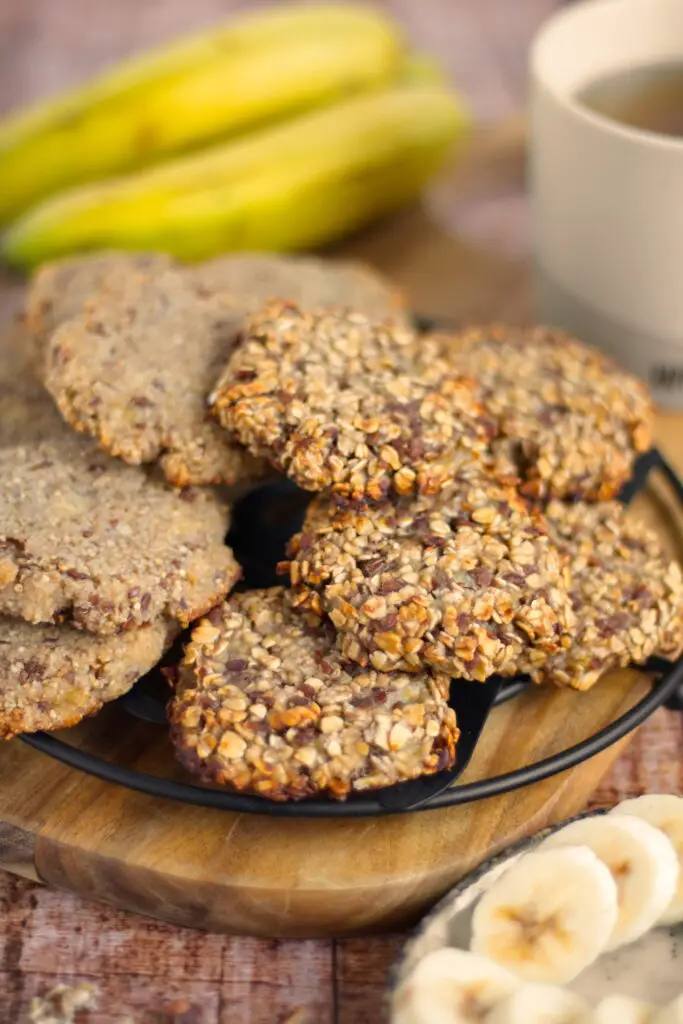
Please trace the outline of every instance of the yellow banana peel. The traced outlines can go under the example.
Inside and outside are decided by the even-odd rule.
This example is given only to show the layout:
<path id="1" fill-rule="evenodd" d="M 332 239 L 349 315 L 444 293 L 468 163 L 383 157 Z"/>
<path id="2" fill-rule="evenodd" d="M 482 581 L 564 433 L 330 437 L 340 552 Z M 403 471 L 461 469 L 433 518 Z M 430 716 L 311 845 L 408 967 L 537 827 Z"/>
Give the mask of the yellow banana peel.
<path id="1" fill-rule="evenodd" d="M 407 83 L 383 91 L 362 95 L 191 156 L 182 157 L 127 177 L 80 188 L 43 203 L 19 220 L 3 237 L 2 254 L 9 263 L 26 268 L 72 252 L 109 248 L 161 250 L 185 260 L 198 260 L 223 252 L 251 250 L 294 251 L 326 244 L 415 199 L 454 146 L 466 140 L 469 118 L 459 98 L 439 85 Z"/>
<path id="2" fill-rule="evenodd" d="M 403 56 L 403 38 L 393 22 L 369 7 L 347 3 L 317 3 L 305 5 L 285 4 L 233 19 L 229 24 L 129 60 L 80 88 L 0 123 L 0 224 L 6 223 L 38 200 L 67 187 L 134 170 L 212 140 L 231 137 L 250 129 L 333 101 L 354 92 L 379 88 L 394 78 Z"/>
<path id="3" fill-rule="evenodd" d="M 431 85 L 438 85 L 448 88 L 448 80 L 446 72 L 438 59 L 429 54 L 417 52 L 407 54 L 400 66 L 396 78 L 397 83 Z"/>

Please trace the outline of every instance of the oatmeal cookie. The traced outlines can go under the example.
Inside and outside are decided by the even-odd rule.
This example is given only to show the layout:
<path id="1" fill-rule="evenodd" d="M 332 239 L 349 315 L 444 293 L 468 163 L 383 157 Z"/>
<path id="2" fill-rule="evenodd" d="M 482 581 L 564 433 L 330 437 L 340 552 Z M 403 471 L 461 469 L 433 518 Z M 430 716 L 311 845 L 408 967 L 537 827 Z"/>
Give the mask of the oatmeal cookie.
<path id="1" fill-rule="evenodd" d="M 175 632 L 173 624 L 160 620 L 147 627 L 107 637 L 96 637 L 67 626 L 38 626 L 0 616 L 0 738 L 7 739 L 21 733 L 58 729 L 72 725 L 128 691 L 138 679 L 149 671 L 159 662 Z"/>
<path id="2" fill-rule="evenodd" d="M 232 294 L 244 305 L 245 311 L 256 311 L 271 299 L 284 299 L 306 308 L 342 307 L 362 313 L 370 319 L 379 320 L 389 317 L 405 319 L 403 296 L 396 286 L 377 272 L 362 264 L 351 261 L 337 261 L 306 256 L 290 256 L 247 253 L 222 257 L 188 267 L 185 272 L 202 287 L 212 292 L 224 290 Z"/>
<path id="3" fill-rule="evenodd" d="M 474 398 L 474 383 L 451 370 L 428 339 L 421 339 L 405 328 L 372 322 L 361 315 L 335 310 L 308 312 L 291 303 L 273 302 L 250 320 L 243 342 L 234 352 L 210 398 L 215 417 L 257 456 L 263 456 L 307 491 L 330 489 L 353 500 L 379 500 L 391 487 L 400 494 L 436 492 L 457 472 L 473 466 L 485 451 L 492 430 Z"/>
<path id="4" fill-rule="evenodd" d="M 458 733 L 454 713 L 447 705 L 449 682 L 446 676 L 386 674 L 346 663 L 335 647 L 334 632 L 326 625 L 291 610 L 287 593 L 279 588 L 235 595 L 196 626 L 180 670 L 180 685 L 170 709 L 172 739 L 182 764 L 205 779 L 275 800 L 299 799 L 323 792 L 341 800 L 350 794 L 389 785 L 452 766 Z"/>
<path id="5" fill-rule="evenodd" d="M 546 516 L 554 543 L 569 557 L 572 575 L 571 596 L 577 618 L 577 636 L 571 646 L 553 656 L 532 674 L 536 682 L 550 682 L 583 690 L 589 689 L 606 670 L 631 664 L 643 664 L 653 653 L 666 657 L 678 654 L 683 644 L 683 582 L 679 564 L 666 558 L 654 533 L 636 521 L 617 502 L 564 504 L 554 500 L 548 506 Z"/>
<path id="6" fill-rule="evenodd" d="M 450 357 L 456 367 L 478 381 L 482 404 L 498 425 L 501 436 L 494 444 L 499 470 L 505 477 L 516 472 L 521 480 L 521 492 L 533 498 L 557 497 L 602 500 L 615 496 L 631 474 L 635 457 L 652 446 L 653 409 L 645 386 L 604 357 L 561 331 L 544 328 L 523 329 L 499 325 L 468 330 L 453 338 Z"/>
<path id="7" fill-rule="evenodd" d="M 40 362 L 50 335 L 60 324 L 80 314 L 84 303 L 108 279 L 113 283 L 120 274 L 124 278 L 133 271 L 162 270 L 173 265 L 171 257 L 160 254 L 105 251 L 90 255 L 65 258 L 47 263 L 38 268 L 30 281 L 25 300 L 24 315 L 26 326 L 31 334 L 35 359 Z"/>
<path id="8" fill-rule="evenodd" d="M 239 576 L 239 566 L 223 541 L 229 520 L 229 509 L 212 491 L 188 489 L 180 492 L 140 471 L 107 457 L 91 444 L 70 435 L 58 441 L 0 449 L 0 612 L 36 623 L 69 620 L 76 626 L 103 635 L 124 628 L 135 628 L 165 616 L 186 625 L 224 597 Z"/>
<path id="9" fill-rule="evenodd" d="M 483 680 L 496 673 L 513 674 L 527 669 L 569 643 L 574 624 L 564 560 L 548 538 L 543 518 L 513 492 L 486 479 L 478 483 L 457 480 L 436 498 L 403 499 L 361 509 L 345 508 L 323 494 L 310 505 L 302 532 L 291 542 L 292 561 L 283 565 L 297 591 L 296 605 L 321 615 L 327 613 L 338 632 L 340 648 L 346 658 L 381 671 L 434 669 L 462 679 Z"/>
<path id="10" fill-rule="evenodd" d="M 171 269 L 146 273 L 129 270 L 104 279 L 98 292 L 85 303 L 83 315 L 63 323 L 52 335 L 46 350 L 44 381 L 66 421 L 78 431 L 93 436 L 104 450 L 136 465 L 158 461 L 167 478 L 176 485 L 234 483 L 261 474 L 266 466 L 250 456 L 208 417 L 205 399 L 239 334 L 244 314 L 227 293 L 205 294 L 186 281 L 180 271 Z"/>
<path id="11" fill-rule="evenodd" d="M 30 338 L 24 328 L 16 323 L 0 329 L 0 447 L 48 439 L 66 435 L 68 431 L 57 411 L 52 400 L 34 374 Z"/>
<path id="12" fill-rule="evenodd" d="M 225 256 L 184 267 L 165 254 L 105 252 L 62 259 L 42 265 L 31 278 L 25 304 L 25 321 L 39 348 L 60 324 L 79 314 L 85 301 L 100 288 L 105 280 L 118 274 L 127 275 L 132 271 L 160 271 L 174 267 L 210 295 L 220 291 L 232 294 L 245 312 L 254 311 L 272 298 L 284 298 L 308 307 L 342 306 L 356 310 L 374 319 L 403 315 L 404 300 L 400 290 L 381 274 L 360 263 L 303 256 L 290 256 L 253 253 Z"/>

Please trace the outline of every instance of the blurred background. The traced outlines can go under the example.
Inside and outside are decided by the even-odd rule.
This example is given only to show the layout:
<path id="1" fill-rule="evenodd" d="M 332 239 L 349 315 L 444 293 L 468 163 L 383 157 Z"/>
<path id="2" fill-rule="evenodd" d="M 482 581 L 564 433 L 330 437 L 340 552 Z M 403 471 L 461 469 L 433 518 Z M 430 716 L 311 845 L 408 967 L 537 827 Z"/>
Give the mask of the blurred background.
<path id="1" fill-rule="evenodd" d="M 361 232 L 351 231 L 342 243 L 336 242 L 332 251 L 362 257 L 394 277 L 407 291 L 414 308 L 428 315 L 472 320 L 491 315 L 491 293 L 498 294 L 497 314 L 521 322 L 530 316 L 526 285 L 528 244 L 524 191 L 524 110 L 528 45 L 538 25 L 559 4 L 553 0 L 379 0 L 366 5 L 394 20 L 407 37 L 410 50 L 427 56 L 471 118 L 466 151 L 460 151 L 432 178 L 421 202 L 389 217 L 382 217 Z M 288 8 L 282 0 L 273 4 L 242 0 L 119 0 L 115 5 L 102 0 L 0 0 L 0 113 L 7 114 L 65 89 L 76 88 L 118 61 L 217 24 L 227 24 L 233 15 Z M 58 254 L 37 246 L 38 259 Z"/>
<path id="2" fill-rule="evenodd" d="M 79 82 L 137 50 L 160 44 L 180 34 L 206 28 L 235 13 L 283 6 L 283 0 L 119 0 L 115 4 L 105 0 L 0 0 L 0 66 L 2 77 L 0 109 L 4 112 Z M 405 29 L 415 47 L 428 52 L 440 60 L 452 81 L 469 97 L 476 115 L 487 122 L 517 111 L 525 96 L 526 46 L 541 21 L 559 5 L 558 0 L 369 0 L 368 5 L 393 16 Z"/>

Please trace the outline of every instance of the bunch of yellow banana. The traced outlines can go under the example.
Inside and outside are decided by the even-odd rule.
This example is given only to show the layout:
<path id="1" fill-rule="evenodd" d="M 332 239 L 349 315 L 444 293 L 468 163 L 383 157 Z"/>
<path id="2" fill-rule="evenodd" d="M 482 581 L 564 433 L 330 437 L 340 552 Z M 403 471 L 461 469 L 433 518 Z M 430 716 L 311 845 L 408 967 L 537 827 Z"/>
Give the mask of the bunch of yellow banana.
<path id="1" fill-rule="evenodd" d="M 2 256 L 13 265 L 30 266 L 62 254 L 97 248 L 156 248 L 186 259 L 200 259 L 219 252 L 249 249 L 288 251 L 326 243 L 415 198 L 454 143 L 466 135 L 467 118 L 461 104 L 427 60 L 405 55 L 403 40 L 392 22 L 370 8 L 345 3 L 282 5 L 234 20 L 228 25 L 128 62 L 79 90 L 0 124 L 0 224 L 10 224 L 1 241 Z"/>

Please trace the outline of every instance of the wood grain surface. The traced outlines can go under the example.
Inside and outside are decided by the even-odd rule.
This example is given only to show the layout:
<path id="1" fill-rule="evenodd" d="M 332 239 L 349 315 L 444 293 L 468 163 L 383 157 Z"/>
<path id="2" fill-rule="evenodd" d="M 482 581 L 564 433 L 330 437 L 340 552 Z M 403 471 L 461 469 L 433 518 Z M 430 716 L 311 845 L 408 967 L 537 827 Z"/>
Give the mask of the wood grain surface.
<path id="1" fill-rule="evenodd" d="M 421 815 L 360 819 L 287 820 L 191 807 L 124 790 L 55 763 L 18 741 L 0 746 L 0 821 L 8 833 L 0 865 L 58 888 L 164 920 L 216 932 L 302 938 L 356 935 L 410 925 L 466 872 L 513 841 L 580 811 L 617 755 L 619 745 L 569 771 L 515 793 Z M 588 695 L 551 688 L 536 688 L 493 712 L 462 782 L 490 778 L 540 760 L 576 744 L 614 720 L 648 690 L 648 680 L 641 672 L 615 672 Z M 114 706 L 65 734 L 67 743 L 97 752 L 99 757 L 165 778 L 179 775 L 165 729 L 136 722 Z"/>
<path id="2" fill-rule="evenodd" d="M 173 1021 L 232 1024 L 379 1024 L 383 1020 L 382 999 L 387 970 L 402 941 L 401 935 L 334 941 L 276 941 L 205 934 L 157 922 L 83 900 L 5 873 L 0 874 L 0 1023 L 26 1021 L 31 997 L 50 988 L 57 981 L 92 980 L 100 990 L 98 1008 L 81 1016 L 81 1021 L 102 1024 Z M 521 321 L 530 318 L 526 222 L 517 115 L 524 100 L 526 52 L 533 30 L 556 4 L 549 0 L 393 0 L 382 4 L 404 23 L 415 43 L 439 55 L 485 124 L 506 118 L 504 127 L 485 130 L 479 143 L 505 164 L 505 172 L 447 179 L 429 196 L 428 211 L 412 211 L 347 246 L 382 265 L 410 290 L 416 308 L 441 316 L 456 312 L 468 319 L 496 316 Z M 233 9 L 256 5 L 223 0 L 117 0 L 0 0 L 0 107 L 8 108 L 77 81 L 115 58 L 189 28 L 208 24 Z M 661 711 L 643 728 L 593 796 L 594 803 L 608 803 L 649 790 L 683 792 L 683 722 L 679 714 Z M 18 872 L 30 878 L 36 867 L 32 832 L 14 826 L 0 831 L 0 851 Z M 6 278 L 2 293 L 5 316 L 17 305 L 21 283 Z M 662 422 L 661 443 L 673 456 L 680 453 L 672 423 Z M 90 807 L 82 800 L 83 829 L 87 829 Z M 88 781 L 77 776 L 74 784 L 86 794 Z M 509 132 L 509 157 L 504 144 Z"/>

